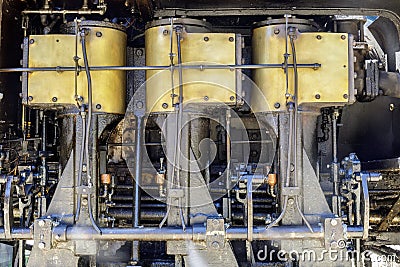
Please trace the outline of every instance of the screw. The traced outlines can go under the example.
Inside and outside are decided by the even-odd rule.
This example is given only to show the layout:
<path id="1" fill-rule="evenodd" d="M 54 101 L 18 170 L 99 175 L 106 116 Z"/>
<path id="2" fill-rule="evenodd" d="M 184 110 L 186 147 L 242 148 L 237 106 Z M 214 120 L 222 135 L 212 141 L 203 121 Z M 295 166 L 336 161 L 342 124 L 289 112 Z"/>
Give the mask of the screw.
<path id="1" fill-rule="evenodd" d="M 101 104 L 97 104 L 96 107 L 96 109 L 101 109 L 102 108 Z"/>
<path id="2" fill-rule="evenodd" d="M 29 42 L 31 44 L 32 44 L 36 41 L 34 39 L 30 39 Z"/>
<path id="3" fill-rule="evenodd" d="M 234 38 L 233 37 L 229 37 L 229 41 L 232 42 L 234 41 Z"/>
<path id="4" fill-rule="evenodd" d="M 346 95 L 345 93 L 343 96 L 344 99 L 347 99 L 348 97 L 347 93 Z"/>
<path id="5" fill-rule="evenodd" d="M 341 35 L 341 39 L 344 40 L 346 39 L 346 36 L 345 35 Z"/>
<path id="6" fill-rule="evenodd" d="M 319 41 L 320 39 L 321 41 L 322 37 L 321 35 L 317 35 L 316 37 Z"/>
<path id="7" fill-rule="evenodd" d="M 163 103 L 162 106 L 162 108 L 167 109 L 168 108 L 168 104 L 167 103 Z"/>
<path id="8" fill-rule="evenodd" d="M 316 99 L 320 99 L 321 98 L 320 94 L 316 94 L 315 97 Z"/>
<path id="9" fill-rule="evenodd" d="M 276 34 L 276 35 L 280 33 L 280 30 L 277 28 L 274 29 L 274 34 Z"/>
<path id="10" fill-rule="evenodd" d="M 96 32 L 96 36 L 98 37 L 102 37 L 102 32 Z"/>
<path id="11" fill-rule="evenodd" d="M 169 31 L 168 30 L 164 30 L 163 33 L 163 35 L 168 35 L 169 33 Z"/>
<path id="12" fill-rule="evenodd" d="M 209 41 L 209 37 L 205 36 L 207 37 L 204 37 L 204 41 L 207 41 L 205 42 Z"/>
<path id="13" fill-rule="evenodd" d="M 52 100 L 52 102 L 57 102 L 58 98 L 57 100 L 57 97 L 53 97 Z"/>
<path id="14" fill-rule="evenodd" d="M 276 102 L 274 105 L 275 109 L 279 109 L 280 107 L 280 103 Z"/>
<path id="15" fill-rule="evenodd" d="M 32 101 L 33 99 L 32 95 L 31 97 L 30 95 L 28 98 L 28 101 Z"/>
<path id="16" fill-rule="evenodd" d="M 38 245 L 39 250 L 40 249 L 44 249 L 46 245 L 45 244 L 44 242 L 40 242 Z"/>
<path id="17" fill-rule="evenodd" d="M 207 101 L 209 100 L 209 97 L 208 96 L 204 96 L 204 100 Z"/>
<path id="18" fill-rule="evenodd" d="M 233 97 L 232 95 L 230 98 L 230 101 L 234 101 L 235 99 L 234 95 Z"/>

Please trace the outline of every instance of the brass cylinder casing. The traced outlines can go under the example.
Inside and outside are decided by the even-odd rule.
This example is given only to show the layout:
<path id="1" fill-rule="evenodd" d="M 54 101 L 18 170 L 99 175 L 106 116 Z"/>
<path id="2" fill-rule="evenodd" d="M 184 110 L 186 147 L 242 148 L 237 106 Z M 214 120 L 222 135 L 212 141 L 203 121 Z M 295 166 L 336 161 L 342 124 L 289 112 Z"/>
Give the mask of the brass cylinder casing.
<path id="1" fill-rule="evenodd" d="M 146 104 L 147 112 L 167 112 L 174 111 L 174 104 L 178 103 L 179 85 L 178 59 L 177 36 L 169 21 L 162 20 L 150 23 L 145 32 L 146 56 L 146 65 L 151 66 L 169 66 L 171 63 L 171 40 L 172 42 L 172 57 L 175 68 L 172 76 L 170 70 L 146 70 Z M 182 65 L 188 65 L 209 64 L 228 65 L 235 64 L 236 56 L 236 35 L 232 33 L 210 33 L 209 25 L 203 21 L 190 19 L 176 19 L 173 27 L 182 26 L 181 41 Z M 195 103 L 198 105 L 205 105 L 219 103 L 224 103 L 230 105 L 236 104 L 236 73 L 228 69 L 182 69 L 183 99 L 184 103 Z"/>
<path id="2" fill-rule="evenodd" d="M 83 68 L 79 74 L 75 86 L 75 72 L 71 71 L 59 72 L 32 72 L 28 74 L 28 100 L 27 105 L 48 108 L 72 105 L 76 105 L 76 96 L 81 96 L 83 99 L 83 103 L 88 103 L 87 94 L 88 88 L 86 75 Z M 81 27 L 87 29 L 86 42 L 86 48 L 89 66 L 124 66 L 126 62 L 126 46 L 127 40 L 126 33 L 117 25 L 110 23 L 90 21 L 82 24 Z M 84 66 L 82 47 L 79 38 L 76 47 L 76 36 L 72 34 L 56 34 L 52 35 L 38 35 L 30 36 L 29 51 L 29 67 L 55 67 L 60 66 L 75 67 L 74 57 L 77 55 L 79 59 L 78 64 Z M 94 112 L 99 112 L 121 114 L 125 113 L 126 89 L 126 74 L 124 71 L 112 70 L 102 70 L 100 71 L 91 71 L 91 74 L 93 95 L 92 99 Z M 67 33 L 71 32 L 69 27 Z"/>
<path id="3" fill-rule="evenodd" d="M 349 102 L 353 90 L 351 82 L 352 76 L 352 58 L 350 48 L 351 40 L 348 34 L 339 33 L 311 32 L 317 30 L 311 23 L 307 24 L 304 20 L 296 19 L 289 23 L 289 27 L 295 27 L 294 41 L 296 52 L 297 64 L 313 64 L 318 63 L 321 67 L 315 69 L 311 68 L 298 68 L 298 91 L 297 100 L 299 105 L 308 105 L 319 107 L 334 105 L 343 105 Z M 264 68 L 253 70 L 253 79 L 256 85 L 252 90 L 250 105 L 254 112 L 286 111 L 286 102 L 294 100 L 294 68 L 288 68 L 288 89 L 286 93 L 286 75 L 283 68 L 276 68 L 270 69 Z M 286 31 L 284 21 L 276 24 L 272 19 L 272 23 L 266 23 L 253 30 L 252 47 L 254 64 L 283 64 L 286 44 Z M 287 36 L 288 54 L 288 64 L 293 64 L 293 54 L 289 36 Z M 290 98 L 285 97 L 287 92 Z"/>

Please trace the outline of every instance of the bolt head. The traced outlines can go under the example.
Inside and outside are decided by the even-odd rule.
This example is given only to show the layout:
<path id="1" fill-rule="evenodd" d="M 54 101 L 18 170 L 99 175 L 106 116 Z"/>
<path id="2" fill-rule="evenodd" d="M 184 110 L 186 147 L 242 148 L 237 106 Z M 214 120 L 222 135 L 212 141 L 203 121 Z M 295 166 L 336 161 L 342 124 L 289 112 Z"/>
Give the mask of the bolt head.
<path id="1" fill-rule="evenodd" d="M 44 249 L 46 246 L 47 245 L 43 242 L 39 242 L 38 247 L 40 249 Z"/>
<path id="2" fill-rule="evenodd" d="M 217 249 L 221 248 L 220 247 L 220 243 L 216 241 L 215 241 L 211 243 L 212 248 Z"/>

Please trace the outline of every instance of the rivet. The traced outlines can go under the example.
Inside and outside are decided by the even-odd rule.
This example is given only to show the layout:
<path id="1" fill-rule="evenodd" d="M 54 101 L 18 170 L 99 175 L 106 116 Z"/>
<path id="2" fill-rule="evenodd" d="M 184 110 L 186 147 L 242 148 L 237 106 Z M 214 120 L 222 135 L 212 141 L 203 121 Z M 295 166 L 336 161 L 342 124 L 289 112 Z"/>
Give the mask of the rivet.
<path id="1" fill-rule="evenodd" d="M 163 35 L 168 35 L 169 33 L 169 31 L 168 30 L 164 30 L 163 33 Z"/>
<path id="2" fill-rule="evenodd" d="M 275 109 L 279 109 L 280 107 L 280 103 L 276 102 L 274 105 Z"/>
<path id="3" fill-rule="evenodd" d="M 204 37 L 204 41 L 207 41 L 205 42 L 209 41 L 209 37 L 205 36 L 207 37 Z"/>
<path id="4" fill-rule="evenodd" d="M 167 103 L 163 103 L 162 106 L 162 108 L 167 109 L 168 108 L 168 104 Z"/>
<path id="5" fill-rule="evenodd" d="M 274 30 L 274 34 L 276 34 L 276 35 L 280 33 L 280 32 L 279 28 L 275 28 Z"/>
<path id="6" fill-rule="evenodd" d="M 346 95 L 345 93 L 343 96 L 344 99 L 347 99 L 348 97 L 347 93 Z"/>
<path id="7" fill-rule="evenodd" d="M 207 101 L 209 100 L 209 97 L 208 96 L 204 96 L 204 100 Z"/>
<path id="8" fill-rule="evenodd" d="M 315 97 L 316 99 L 320 99 L 321 98 L 320 94 L 316 94 Z"/>
<path id="9" fill-rule="evenodd" d="M 96 104 L 96 109 L 101 109 L 102 108 L 101 104 Z"/>
<path id="10" fill-rule="evenodd" d="M 33 100 L 33 96 L 29 96 L 28 99 L 28 101 L 32 101 Z"/>
<path id="11" fill-rule="evenodd" d="M 234 41 L 234 38 L 233 37 L 229 37 L 229 41 L 232 42 Z"/>
<path id="12" fill-rule="evenodd" d="M 346 36 L 345 35 L 341 35 L 341 39 L 344 40 L 346 39 Z"/>
<path id="13" fill-rule="evenodd" d="M 52 102 L 57 102 L 58 98 L 57 100 L 57 97 L 53 97 L 52 100 Z"/>
<path id="14" fill-rule="evenodd" d="M 102 32 L 96 32 L 96 36 L 98 37 L 102 37 Z"/>
<path id="15" fill-rule="evenodd" d="M 36 41 L 34 39 L 30 39 L 29 42 L 31 44 L 32 44 Z"/>
<path id="16" fill-rule="evenodd" d="M 320 39 L 321 41 L 322 37 L 321 35 L 317 35 L 316 37 L 319 41 Z"/>
<path id="17" fill-rule="evenodd" d="M 234 96 L 230 96 L 230 101 L 234 101 L 235 99 L 235 97 Z"/>

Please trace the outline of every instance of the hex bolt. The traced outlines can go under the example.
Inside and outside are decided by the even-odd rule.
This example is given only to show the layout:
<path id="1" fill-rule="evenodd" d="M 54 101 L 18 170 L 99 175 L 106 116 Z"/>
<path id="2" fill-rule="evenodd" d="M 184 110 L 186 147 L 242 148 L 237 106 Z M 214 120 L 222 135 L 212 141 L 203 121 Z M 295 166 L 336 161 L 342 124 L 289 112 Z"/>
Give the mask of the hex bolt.
<path id="1" fill-rule="evenodd" d="M 204 100 L 207 101 L 209 100 L 209 97 L 208 96 L 204 96 Z"/>
<path id="2" fill-rule="evenodd" d="M 102 108 L 101 104 L 97 104 L 96 107 L 96 109 L 100 110 Z"/>
<path id="3" fill-rule="evenodd" d="M 98 37 L 102 37 L 102 32 L 96 32 L 96 36 Z"/>
<path id="4" fill-rule="evenodd" d="M 229 42 L 233 42 L 234 40 L 234 38 L 233 37 L 229 37 Z"/>
<path id="5" fill-rule="evenodd" d="M 288 201 L 289 206 L 290 205 L 293 205 L 294 203 L 293 197 L 292 199 L 291 197 Z"/>
<path id="6" fill-rule="evenodd" d="M 320 99 L 321 98 L 320 94 L 316 94 L 315 97 L 316 99 Z"/>
<path id="7" fill-rule="evenodd" d="M 88 202 L 89 201 L 85 198 L 82 199 L 82 204 L 83 206 L 87 206 Z"/>
<path id="8" fill-rule="evenodd" d="M 46 245 L 44 242 L 40 242 L 39 244 L 38 242 L 38 248 L 40 249 L 44 249 Z"/>
<path id="9" fill-rule="evenodd" d="M 207 42 L 209 41 L 209 37 L 205 36 L 207 37 L 204 37 L 204 41 Z"/>
<path id="10" fill-rule="evenodd" d="M 336 219 L 331 219 L 330 223 L 332 226 L 336 226 L 338 223 Z"/>
<path id="11" fill-rule="evenodd" d="M 58 98 L 57 97 L 53 97 L 52 100 L 52 102 L 57 102 Z"/>
<path id="12" fill-rule="evenodd" d="M 167 103 L 163 103 L 162 106 L 163 109 L 167 109 L 168 108 L 168 104 Z"/>
<path id="13" fill-rule="evenodd" d="M 279 109 L 280 107 L 280 103 L 276 102 L 274 105 L 275 110 L 276 109 Z"/>

